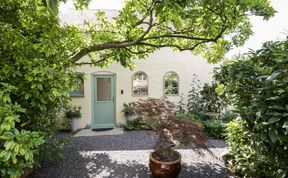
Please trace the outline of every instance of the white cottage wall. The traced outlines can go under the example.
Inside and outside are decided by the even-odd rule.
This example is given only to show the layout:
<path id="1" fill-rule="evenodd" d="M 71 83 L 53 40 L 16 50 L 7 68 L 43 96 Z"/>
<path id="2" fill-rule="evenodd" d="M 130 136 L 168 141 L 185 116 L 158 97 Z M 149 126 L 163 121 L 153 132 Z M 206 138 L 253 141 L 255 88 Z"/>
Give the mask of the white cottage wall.
<path id="1" fill-rule="evenodd" d="M 197 75 L 202 84 L 211 82 L 213 69 L 215 65 L 207 63 L 207 61 L 201 57 L 192 55 L 190 51 L 182 52 L 174 52 L 170 49 L 164 48 L 152 54 L 145 60 L 134 60 L 136 68 L 132 71 L 123 67 L 118 63 L 113 63 L 107 68 L 92 67 L 89 65 L 84 65 L 79 67 L 79 71 L 86 73 L 86 77 L 84 81 L 84 97 L 72 97 L 72 105 L 82 106 L 82 117 L 79 121 L 79 127 L 83 128 L 91 124 L 92 114 L 91 110 L 92 96 L 92 89 L 91 82 L 93 73 L 101 71 L 116 73 L 116 123 L 125 123 L 125 119 L 121 111 L 123 108 L 123 103 L 127 103 L 138 100 L 141 98 L 151 97 L 160 98 L 164 95 L 164 76 L 167 72 L 172 71 L 176 72 L 179 77 L 179 94 L 183 93 L 184 101 L 187 104 L 187 96 L 191 86 L 193 73 Z M 133 96 L 132 93 L 132 75 L 138 71 L 142 71 L 146 73 L 148 77 L 148 96 L 143 97 Z M 180 95 L 173 96 L 167 96 L 168 99 L 176 104 L 180 99 Z M 121 90 L 123 90 L 123 94 L 121 94 Z M 84 57 L 82 60 L 86 60 Z"/>

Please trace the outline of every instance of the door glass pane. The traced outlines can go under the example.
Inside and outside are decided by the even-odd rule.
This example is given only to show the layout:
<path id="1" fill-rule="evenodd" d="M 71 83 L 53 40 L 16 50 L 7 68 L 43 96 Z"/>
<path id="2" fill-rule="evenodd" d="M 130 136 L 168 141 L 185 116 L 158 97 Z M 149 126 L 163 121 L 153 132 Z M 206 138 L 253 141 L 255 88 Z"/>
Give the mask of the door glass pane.
<path id="1" fill-rule="evenodd" d="M 109 101 L 113 100 L 111 98 L 111 78 L 97 78 L 97 101 Z"/>

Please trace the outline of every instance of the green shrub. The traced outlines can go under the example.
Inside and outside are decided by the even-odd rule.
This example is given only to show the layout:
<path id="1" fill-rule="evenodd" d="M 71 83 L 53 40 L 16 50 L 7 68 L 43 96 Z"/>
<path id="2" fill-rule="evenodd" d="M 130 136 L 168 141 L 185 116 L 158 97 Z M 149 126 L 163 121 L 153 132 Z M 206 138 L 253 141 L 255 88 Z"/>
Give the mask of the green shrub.
<path id="1" fill-rule="evenodd" d="M 135 114 L 132 107 L 131 108 L 131 103 L 128 104 L 124 103 L 123 106 L 124 107 L 121 111 L 122 113 L 123 111 L 123 113 L 126 118 Z"/>
<path id="2" fill-rule="evenodd" d="M 227 111 L 220 115 L 220 118 L 223 122 L 228 123 L 231 121 L 235 120 L 239 115 L 239 114 L 231 110 L 230 110 L 228 111 Z"/>
<path id="3" fill-rule="evenodd" d="M 216 90 L 217 85 L 216 83 L 212 83 L 211 85 L 207 83 L 206 82 L 200 91 L 201 98 L 202 102 L 203 110 L 205 112 L 213 112 L 220 113 L 223 109 L 225 106 L 225 102 L 223 98 L 223 96 L 219 95 Z"/>
<path id="4" fill-rule="evenodd" d="M 10 132 L 15 135 L 14 142 L 19 146 L 24 143 L 22 147 L 27 153 L 26 158 L 17 152 L 18 146 L 14 146 L 6 155 L 12 155 L 12 150 L 17 159 L 17 164 L 11 163 L 13 157 L 9 158 L 8 163 L 1 156 L 1 173 L 0 177 L 18 177 L 20 169 L 26 166 L 30 167 L 37 162 L 37 158 L 46 156 L 49 152 L 56 149 L 57 144 L 52 144 L 52 137 L 58 129 L 59 124 L 57 116 L 61 108 L 70 101 L 69 90 L 77 89 L 76 84 L 79 79 L 74 67 L 74 63 L 67 60 L 70 56 L 67 52 L 73 46 L 78 46 L 80 43 L 71 42 L 71 34 L 78 29 L 71 27 L 61 27 L 58 21 L 58 17 L 44 12 L 38 0 L 26 1 L 12 1 L 0 1 L 0 5 L 0 64 L 1 68 L 0 73 L 0 92 L 6 92 L 0 98 L 0 109 L 1 111 L 0 122 L 4 128 L 10 128 L 5 131 Z M 13 107 L 18 104 L 26 112 L 16 112 L 11 114 Z M 1 152 L 6 150 L 5 145 L 9 140 L 0 139 L 0 146 Z M 15 122 L 15 126 L 7 124 L 7 117 L 14 120 L 11 124 Z M 61 37 L 62 39 L 69 38 L 69 43 L 58 39 Z M 43 136 L 46 144 L 40 144 Z M 47 158 L 57 155 L 52 152 Z M 7 169 L 14 170 L 9 172 Z"/>
<path id="5" fill-rule="evenodd" d="M 82 114 L 81 113 L 81 108 L 82 110 L 81 106 L 78 106 L 78 107 L 74 105 L 73 107 L 69 107 L 66 111 L 65 113 L 65 117 L 70 120 L 74 119 L 78 119 L 81 118 Z"/>
<path id="6" fill-rule="evenodd" d="M 223 65 L 219 71 L 215 75 L 215 79 L 220 83 L 219 91 L 222 90 L 230 100 L 232 105 L 237 109 L 242 119 L 246 121 L 247 125 L 247 130 L 251 135 L 251 143 L 253 143 L 250 148 L 252 149 L 250 157 L 257 157 L 251 161 L 248 159 L 247 164 L 252 165 L 256 165 L 261 164 L 261 166 L 255 166 L 255 172 L 246 171 L 245 174 L 251 174 L 252 177 L 260 175 L 264 177 L 286 177 L 288 174 L 288 169 L 287 165 L 288 161 L 288 123 L 287 119 L 288 107 L 287 103 L 288 99 L 288 40 L 284 41 L 268 42 L 263 45 L 262 49 L 256 51 L 252 51 L 247 57 L 240 60 L 232 61 Z M 245 159 L 245 155 L 235 151 L 234 156 Z M 244 171 L 245 165 L 236 163 L 239 168 Z M 254 160 L 259 161 L 255 164 Z"/>
<path id="7" fill-rule="evenodd" d="M 200 80 L 199 80 L 197 75 L 193 73 L 191 85 L 191 90 L 189 92 L 188 96 L 188 100 L 187 107 L 189 112 L 193 114 L 200 114 L 204 112 L 203 109 L 203 102 L 201 96 L 199 92 L 201 90 L 200 83 L 199 85 Z"/>
<path id="8" fill-rule="evenodd" d="M 189 90 L 187 107 L 189 112 L 198 115 L 204 115 L 204 113 L 210 112 L 214 112 L 219 113 L 223 110 L 226 105 L 225 96 L 224 98 L 224 93 L 219 94 L 216 90 L 217 86 L 217 84 L 213 82 L 211 85 L 207 83 L 206 82 L 202 88 L 200 85 L 200 80 L 197 79 L 197 75 L 194 74 L 192 80 L 192 86 L 190 92 Z"/>
<path id="9" fill-rule="evenodd" d="M 177 113 L 175 117 L 177 119 L 190 120 L 195 121 L 199 123 L 204 124 L 204 118 L 203 120 L 200 116 L 187 112 L 189 113 Z"/>
<path id="10" fill-rule="evenodd" d="M 247 124 L 245 120 L 235 120 L 225 124 L 227 125 L 226 130 L 226 137 L 229 147 L 229 152 L 232 156 L 232 160 L 233 166 L 232 164 L 231 171 L 234 173 L 241 174 L 242 176 L 263 177 L 271 177 L 267 175 L 265 176 L 263 173 L 264 169 L 268 169 L 269 171 L 269 166 L 265 167 L 267 164 L 265 160 L 265 157 L 257 157 L 256 152 L 253 148 L 253 141 L 252 137 L 254 137 L 253 133 L 249 131 L 248 125 Z"/>
<path id="11" fill-rule="evenodd" d="M 205 131 L 210 137 L 219 138 L 224 138 L 225 129 L 225 125 L 223 121 L 222 120 L 214 119 L 212 120 L 206 120 L 203 122 L 205 127 Z"/>
<path id="12" fill-rule="evenodd" d="M 204 129 L 208 136 L 216 138 L 223 138 L 225 131 L 225 125 L 223 121 L 221 120 L 216 119 L 210 120 L 206 120 L 199 116 L 191 113 L 178 113 L 180 114 L 176 114 L 175 118 L 177 119 L 190 120 L 195 121 L 203 125 L 204 127 Z"/>
<path id="13" fill-rule="evenodd" d="M 141 130 L 141 128 L 143 120 L 141 117 L 138 117 L 132 120 L 128 121 L 127 122 L 124 126 L 124 129 L 128 131 L 135 130 Z"/>
<path id="14" fill-rule="evenodd" d="M 19 104 L 12 104 L 10 97 L 7 91 L 15 88 L 5 84 L 6 89 L 0 91 L 0 177 L 20 177 L 23 172 L 24 168 L 28 167 L 31 168 L 37 164 L 37 161 L 35 161 L 35 156 L 39 155 L 39 146 L 44 143 L 43 135 L 42 137 L 39 132 L 31 131 L 27 131 L 23 129 L 20 130 L 16 128 L 16 124 L 20 122 L 19 115 L 21 113 L 25 113 L 25 110 L 21 108 Z M 19 127 L 23 127 L 25 123 Z"/>

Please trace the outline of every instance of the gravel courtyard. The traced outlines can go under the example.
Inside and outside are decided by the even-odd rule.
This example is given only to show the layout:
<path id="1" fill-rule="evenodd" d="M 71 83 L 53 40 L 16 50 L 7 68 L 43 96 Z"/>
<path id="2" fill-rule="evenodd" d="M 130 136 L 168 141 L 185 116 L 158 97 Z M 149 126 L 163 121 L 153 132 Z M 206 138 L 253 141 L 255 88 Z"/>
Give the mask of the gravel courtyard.
<path id="1" fill-rule="evenodd" d="M 42 167 L 34 171 L 30 178 L 111 178 L 150 178 L 151 176 L 148 166 L 148 155 L 152 148 L 155 141 L 152 132 L 142 131 L 130 131 L 122 135 L 106 136 L 78 137 L 73 137 L 70 143 L 64 147 L 63 152 L 66 158 L 64 161 L 55 163 L 42 163 Z M 179 178 L 220 178 L 233 177 L 222 162 L 215 157 L 219 157 L 224 153 L 227 152 L 227 146 L 224 141 L 221 140 L 209 139 L 210 150 L 211 150 L 215 156 L 213 156 L 205 151 L 203 156 L 188 148 L 184 148 L 177 150 L 181 153 L 183 166 Z"/>

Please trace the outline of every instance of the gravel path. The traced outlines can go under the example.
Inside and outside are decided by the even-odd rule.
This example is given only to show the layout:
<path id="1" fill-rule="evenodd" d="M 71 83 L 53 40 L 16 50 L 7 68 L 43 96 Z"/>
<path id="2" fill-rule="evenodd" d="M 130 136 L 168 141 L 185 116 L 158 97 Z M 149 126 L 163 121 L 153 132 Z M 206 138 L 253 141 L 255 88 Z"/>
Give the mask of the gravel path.
<path id="1" fill-rule="evenodd" d="M 151 176 L 148 166 L 148 155 L 152 148 L 155 141 L 152 133 L 145 131 L 130 131 L 123 135 L 109 136 L 78 137 L 72 139 L 71 143 L 66 146 L 63 151 L 66 159 L 62 162 L 52 164 L 50 163 L 42 163 L 42 167 L 35 171 L 29 178 L 150 178 Z M 199 155 L 194 151 L 188 148 L 184 148 L 177 150 L 181 153 L 183 166 L 179 178 L 218 178 L 233 177 L 222 162 L 214 156 L 204 151 L 204 155 Z M 216 156 L 220 156 L 227 151 L 227 146 L 223 140 L 209 139 L 210 149 Z"/>

